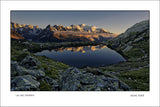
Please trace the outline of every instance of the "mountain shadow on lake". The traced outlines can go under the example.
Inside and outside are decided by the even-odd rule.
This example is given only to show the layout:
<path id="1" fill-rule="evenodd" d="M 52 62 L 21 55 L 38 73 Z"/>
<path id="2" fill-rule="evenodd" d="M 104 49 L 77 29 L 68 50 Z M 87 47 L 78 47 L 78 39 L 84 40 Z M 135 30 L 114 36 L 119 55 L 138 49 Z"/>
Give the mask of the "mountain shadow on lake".
<path id="1" fill-rule="evenodd" d="M 116 63 L 123 61 L 126 61 L 120 54 L 104 45 L 90 46 L 91 45 L 87 46 L 71 47 L 62 47 L 55 49 L 48 51 L 50 50 L 44 50 L 41 52 L 34 53 L 37 55 L 43 55 L 54 60 L 62 62 L 71 66 L 77 67 L 92 66 L 96 67 L 101 66 L 108 65 Z"/>

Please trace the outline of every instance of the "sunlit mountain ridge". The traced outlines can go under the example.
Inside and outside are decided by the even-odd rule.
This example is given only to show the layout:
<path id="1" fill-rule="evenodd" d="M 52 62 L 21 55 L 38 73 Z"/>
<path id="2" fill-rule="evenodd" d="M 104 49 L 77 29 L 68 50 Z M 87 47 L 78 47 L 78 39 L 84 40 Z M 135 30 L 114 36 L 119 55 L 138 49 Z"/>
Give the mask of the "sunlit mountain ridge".
<path id="1" fill-rule="evenodd" d="M 117 34 L 111 33 L 107 30 L 103 28 L 101 28 L 94 26 L 89 26 L 84 24 L 74 25 L 66 26 L 66 27 L 62 25 L 55 25 L 53 26 L 49 25 L 45 27 L 47 28 L 42 29 L 37 26 L 21 24 L 11 22 L 11 30 L 16 31 L 16 32 L 24 37 L 24 39 L 37 42 L 63 42 L 70 41 L 68 42 L 77 41 L 105 41 L 109 39 L 113 38 L 117 36 Z M 19 38 L 17 39 L 21 39 L 23 38 Z M 16 39 L 15 37 L 14 39 Z"/>

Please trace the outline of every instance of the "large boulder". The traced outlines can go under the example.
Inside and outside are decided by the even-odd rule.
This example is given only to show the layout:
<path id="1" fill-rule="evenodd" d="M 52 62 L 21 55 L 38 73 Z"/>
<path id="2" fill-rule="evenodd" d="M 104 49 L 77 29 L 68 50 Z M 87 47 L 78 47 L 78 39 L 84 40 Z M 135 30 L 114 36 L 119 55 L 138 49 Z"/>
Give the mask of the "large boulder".
<path id="1" fill-rule="evenodd" d="M 17 76 L 30 75 L 31 75 L 37 78 L 41 78 L 45 76 L 45 72 L 43 72 L 43 71 L 39 69 L 38 70 L 36 69 L 32 69 L 34 70 L 27 69 L 21 66 L 20 67 L 16 61 L 11 61 L 11 75 L 12 77 Z"/>
<path id="2" fill-rule="evenodd" d="M 80 71 L 76 68 L 70 68 L 61 74 L 63 75 L 62 76 L 60 80 L 60 89 L 63 91 L 76 91 L 77 90 L 78 92 L 80 85 L 81 73 L 82 75 L 81 71 Z"/>
<path id="3" fill-rule="evenodd" d="M 20 65 L 26 68 L 33 69 L 34 68 L 38 68 L 36 67 L 41 65 L 41 62 L 36 59 L 35 57 L 29 55 L 27 56 L 21 61 Z"/>
<path id="4" fill-rule="evenodd" d="M 80 82 L 82 86 L 81 85 L 81 90 L 88 91 L 101 91 L 101 87 L 102 88 L 106 86 L 106 83 L 99 77 L 101 76 L 94 75 L 91 73 L 86 73 L 82 75 Z"/>
<path id="5" fill-rule="evenodd" d="M 57 81 L 58 80 L 55 80 L 47 76 L 46 77 L 42 79 L 52 86 L 52 90 L 54 91 L 58 91 L 59 89 L 59 85 Z"/>
<path id="6" fill-rule="evenodd" d="M 94 71 L 95 72 L 91 72 L 91 68 L 90 67 L 90 72 L 84 71 L 80 71 L 79 69 L 72 67 L 60 74 L 61 75 L 60 82 L 60 90 L 65 91 L 118 91 L 125 90 L 129 91 L 131 89 L 128 86 L 115 77 L 108 76 L 101 73 L 99 75 L 99 71 L 98 69 L 98 73 Z"/>
<path id="7" fill-rule="evenodd" d="M 22 76 L 17 76 L 11 80 L 11 90 L 14 91 L 34 91 L 39 90 L 39 87 L 40 83 L 36 81 L 36 78 L 30 75 L 26 75 Z"/>
<path id="8" fill-rule="evenodd" d="M 27 73 L 29 74 L 37 78 L 37 79 L 40 78 L 44 77 L 45 76 L 45 72 L 44 72 L 41 70 L 29 70 L 31 71 Z"/>

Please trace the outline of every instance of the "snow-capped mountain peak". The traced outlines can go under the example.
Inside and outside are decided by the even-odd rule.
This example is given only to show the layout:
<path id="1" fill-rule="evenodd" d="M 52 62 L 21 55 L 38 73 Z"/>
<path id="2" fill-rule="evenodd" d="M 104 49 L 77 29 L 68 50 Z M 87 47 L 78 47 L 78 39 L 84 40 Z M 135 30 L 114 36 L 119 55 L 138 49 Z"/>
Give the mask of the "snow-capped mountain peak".
<path id="1" fill-rule="evenodd" d="M 67 26 L 66 27 L 61 24 L 59 25 L 50 26 L 52 25 L 47 25 L 46 28 L 42 29 L 37 26 L 22 24 L 23 25 L 16 23 L 11 23 L 11 30 L 13 30 L 20 34 L 21 35 L 26 39 L 36 41 L 40 41 L 42 40 L 44 42 L 51 41 L 49 42 L 56 41 L 66 41 L 70 39 L 72 39 L 69 41 L 74 41 L 79 40 L 77 41 L 83 40 L 87 41 L 102 40 L 106 40 L 110 38 L 115 37 L 116 35 L 111 33 L 105 29 L 104 28 L 100 28 L 95 26 L 91 26 L 84 24 L 73 25 Z"/>

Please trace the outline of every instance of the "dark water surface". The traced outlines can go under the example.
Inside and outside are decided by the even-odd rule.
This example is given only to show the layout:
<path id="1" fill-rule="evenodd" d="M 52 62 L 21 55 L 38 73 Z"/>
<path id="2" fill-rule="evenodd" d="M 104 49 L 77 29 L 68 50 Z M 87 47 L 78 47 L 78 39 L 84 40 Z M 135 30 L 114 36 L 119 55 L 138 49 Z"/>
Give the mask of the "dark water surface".
<path id="1" fill-rule="evenodd" d="M 96 67 L 99 66 L 108 65 L 120 62 L 121 61 L 126 61 L 120 54 L 104 45 L 98 45 L 96 46 L 88 46 L 70 47 L 63 47 L 56 49 L 50 50 L 52 51 L 47 50 L 43 50 L 45 51 L 34 53 L 37 55 L 44 55 L 49 58 L 53 59 L 57 61 L 59 61 L 72 66 L 79 67 L 88 66 L 92 66 Z"/>

